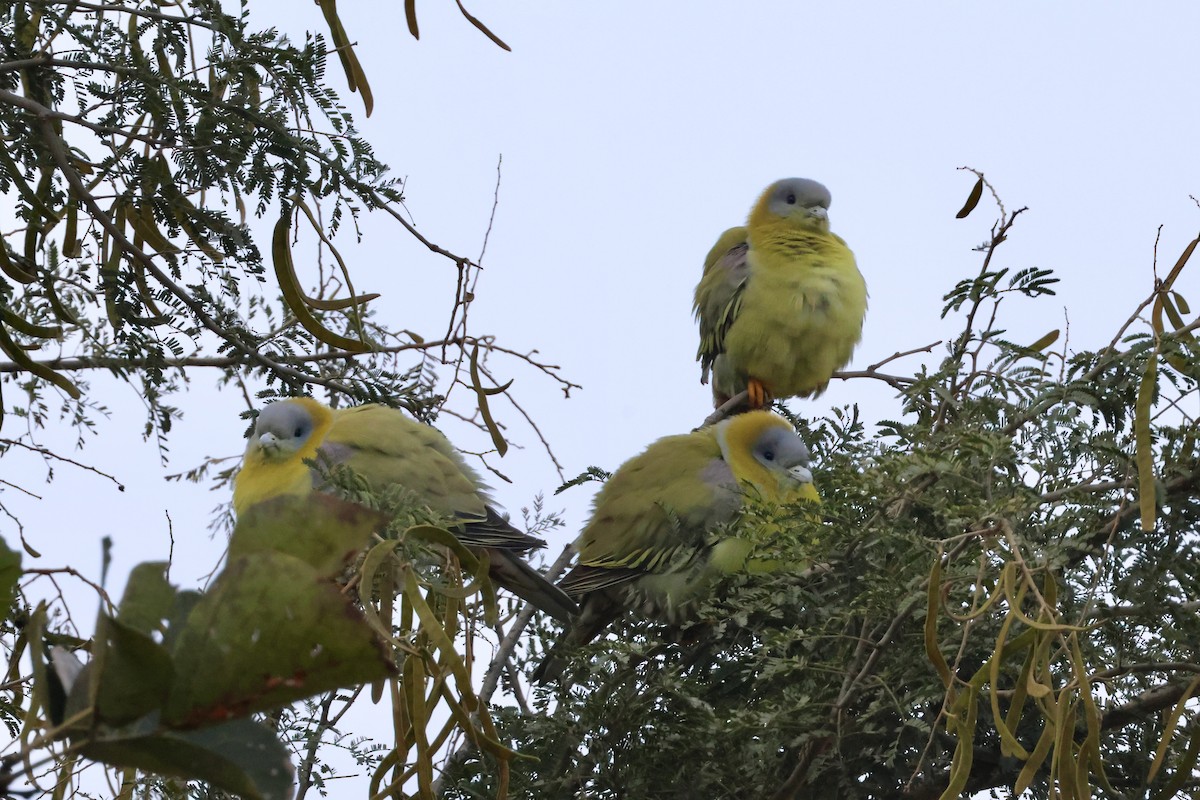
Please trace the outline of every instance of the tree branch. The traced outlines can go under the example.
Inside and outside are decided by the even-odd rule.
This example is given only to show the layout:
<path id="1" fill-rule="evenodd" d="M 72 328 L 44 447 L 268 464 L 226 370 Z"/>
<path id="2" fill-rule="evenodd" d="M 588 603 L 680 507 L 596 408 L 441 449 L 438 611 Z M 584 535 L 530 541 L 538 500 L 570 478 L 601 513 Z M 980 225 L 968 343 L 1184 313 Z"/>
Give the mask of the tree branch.
<path id="1" fill-rule="evenodd" d="M 277 361 L 282 364 L 295 365 L 340 360 L 349 360 L 371 355 L 388 355 L 411 351 L 426 351 L 449 345 L 467 348 L 477 344 L 482 348 L 514 357 L 525 362 L 560 383 L 565 392 L 583 387 L 562 377 L 558 372 L 562 366 L 542 362 L 533 358 L 534 350 L 527 353 L 497 345 L 491 335 L 480 336 L 469 336 L 399 345 L 381 346 L 367 353 L 338 350 L 332 350 L 294 355 L 278 356 Z M 143 368 L 230 368 L 246 365 L 250 359 L 242 353 L 235 356 L 191 356 L 163 360 L 115 358 L 96 356 L 65 357 L 36 361 L 40 365 L 62 372 L 122 368 L 136 369 Z M 25 372 L 24 368 L 12 362 L 0 361 L 0 374 Z"/>

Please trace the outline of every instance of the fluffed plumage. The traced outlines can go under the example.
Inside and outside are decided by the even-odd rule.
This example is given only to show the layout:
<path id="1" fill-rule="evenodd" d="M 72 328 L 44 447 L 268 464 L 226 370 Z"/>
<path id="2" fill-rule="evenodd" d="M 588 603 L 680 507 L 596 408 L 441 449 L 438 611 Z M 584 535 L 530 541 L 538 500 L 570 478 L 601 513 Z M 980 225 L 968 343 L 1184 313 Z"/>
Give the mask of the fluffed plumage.
<path id="1" fill-rule="evenodd" d="M 572 600 L 517 555 L 546 543 L 515 528 L 496 512 L 484 482 L 438 430 L 407 418 L 401 411 L 374 404 L 334 410 L 311 398 L 292 398 L 268 405 L 259 415 L 234 486 L 234 510 L 239 515 L 256 504 L 280 495 L 303 495 L 321 487 L 324 474 L 313 466 L 347 465 L 376 489 L 399 485 L 434 512 L 456 520 L 455 535 L 466 545 L 488 552 L 491 577 L 496 583 L 564 622 L 579 611 Z"/>
<path id="2" fill-rule="evenodd" d="M 617 469 L 595 498 L 592 516 L 575 542 L 580 561 L 558 584 L 581 604 L 581 616 L 554 647 L 534 676 L 541 682 L 556 677 L 564 665 L 561 649 L 587 643 L 627 609 L 637 608 L 651 616 L 675 623 L 685 620 L 697 601 L 709 593 L 721 575 L 754 570 L 751 542 L 729 535 L 719 539 L 721 526 L 734 521 L 749 495 L 768 502 L 820 501 L 812 481 L 809 451 L 787 421 L 769 411 L 750 411 L 695 432 L 661 438 Z"/>
<path id="3" fill-rule="evenodd" d="M 851 251 L 840 237 L 830 232 L 828 216 L 831 195 L 823 185 L 809 179 L 791 178 L 773 183 L 758 199 L 745 226 L 726 230 L 705 259 L 704 272 L 695 292 L 694 310 L 701 331 L 697 358 L 702 364 L 702 383 L 711 379 L 716 407 L 743 390 L 750 390 L 750 407 L 762 407 L 768 397 L 815 396 L 825 390 L 833 372 L 847 364 L 859 340 L 867 305 L 867 288 Z"/>

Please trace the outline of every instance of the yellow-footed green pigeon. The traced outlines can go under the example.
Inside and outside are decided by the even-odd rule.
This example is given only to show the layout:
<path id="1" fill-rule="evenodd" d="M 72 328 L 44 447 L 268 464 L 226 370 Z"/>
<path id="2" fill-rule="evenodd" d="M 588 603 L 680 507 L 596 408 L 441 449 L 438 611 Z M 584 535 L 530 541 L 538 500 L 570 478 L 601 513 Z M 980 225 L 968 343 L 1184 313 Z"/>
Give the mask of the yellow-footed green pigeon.
<path id="1" fill-rule="evenodd" d="M 742 571 L 768 571 L 775 567 L 755 561 L 752 543 L 733 534 L 727 526 L 735 520 L 749 496 L 768 503 L 820 502 L 810 469 L 810 453 L 787 420 L 771 412 L 760 410 L 740 414 L 698 431 L 661 438 L 619 467 L 595 497 L 592 515 L 574 543 L 579 555 L 578 563 L 558 584 L 581 605 L 581 615 L 551 650 L 534 676 L 543 682 L 557 676 L 565 664 L 562 650 L 589 642 L 626 610 L 636 609 L 652 617 L 675 623 L 686 620 L 697 601 L 708 595 L 721 576 Z"/>
<path id="2" fill-rule="evenodd" d="M 847 364 L 860 338 L 868 300 L 865 282 L 845 241 L 830 231 L 828 213 L 831 197 L 824 185 L 810 179 L 788 178 L 770 185 L 757 201 L 745 226 L 724 231 L 706 258 L 703 275 L 695 291 L 694 309 L 701 333 L 697 358 L 702 364 L 702 383 L 711 379 L 716 407 L 746 389 L 750 408 L 761 408 L 772 399 L 818 395 L 825 389 L 833 373 Z"/>
<path id="3" fill-rule="evenodd" d="M 519 556 L 546 543 L 515 528 L 496 511 L 484 482 L 438 430 L 410 419 L 398 410 L 375 404 L 334 410 L 311 398 L 301 397 L 274 402 L 260 412 L 235 483 L 233 505 L 238 516 L 257 504 L 281 495 L 303 495 L 323 487 L 324 470 L 342 463 L 367 481 L 374 490 L 398 485 L 435 513 L 453 519 L 455 536 L 469 547 L 487 552 L 493 581 L 562 621 L 569 621 L 578 610 L 574 602 Z"/>

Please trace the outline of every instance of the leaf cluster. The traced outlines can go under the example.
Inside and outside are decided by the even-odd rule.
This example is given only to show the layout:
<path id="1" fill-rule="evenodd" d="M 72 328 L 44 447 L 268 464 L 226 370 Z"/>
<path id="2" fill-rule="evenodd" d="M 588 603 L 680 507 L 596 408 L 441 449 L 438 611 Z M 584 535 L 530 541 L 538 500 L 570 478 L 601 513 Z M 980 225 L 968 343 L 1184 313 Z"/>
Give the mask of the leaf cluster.
<path id="1" fill-rule="evenodd" d="M 229 14 L 217 1 L 201 0 L 168 7 L 146 1 L 98 5 L 22 0 L 0 10 L 0 192 L 12 207 L 11 223 L 0 240 L 0 352 L 0 381 L 21 391 L 0 397 L 0 407 L 41 427 L 55 410 L 82 428 L 102 406 L 88 396 L 90 370 L 108 370 L 137 390 L 147 407 L 147 436 L 155 435 L 165 458 L 172 420 L 180 413 L 168 400 L 196 369 L 215 369 L 222 383 L 262 382 L 272 398 L 324 388 L 331 397 L 405 405 L 422 417 L 431 415 L 441 399 L 432 388 L 431 364 L 452 364 L 455 379 L 477 395 L 485 426 L 501 451 L 506 444 L 487 406 L 488 395 L 506 391 L 509 384 L 492 379 L 485 360 L 497 348 L 492 338 L 471 336 L 465 324 L 479 266 L 424 239 L 406 219 L 402 182 L 391 176 L 327 81 L 328 55 L 337 52 L 354 90 L 370 91 L 332 2 L 321 4 L 337 50 L 315 33 L 296 44 L 272 29 L 253 29 L 247 13 Z M 445 336 L 439 340 L 379 325 L 369 304 L 379 295 L 356 292 L 347 261 L 334 241 L 339 232 L 357 236 L 359 217 L 369 212 L 385 213 L 439 259 L 452 263 L 460 278 Z M 516 351 L 504 351 L 558 380 L 557 369 Z M 272 225 L 270 247 L 259 245 L 263 224 Z M 460 375 L 473 351 L 470 381 Z M 494 36 L 460 6 L 473 25 Z"/>

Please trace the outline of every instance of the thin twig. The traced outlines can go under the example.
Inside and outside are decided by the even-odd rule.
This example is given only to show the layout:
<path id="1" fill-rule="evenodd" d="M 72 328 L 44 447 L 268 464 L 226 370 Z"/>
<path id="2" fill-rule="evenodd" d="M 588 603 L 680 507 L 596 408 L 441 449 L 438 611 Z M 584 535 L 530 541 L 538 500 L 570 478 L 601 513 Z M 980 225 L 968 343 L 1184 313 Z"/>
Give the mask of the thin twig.
<path id="1" fill-rule="evenodd" d="M 215 26 L 200 20 L 199 15 L 190 15 L 182 17 L 177 17 L 141 8 L 136 8 L 124 5 L 102 4 L 74 1 L 73 6 L 93 11 L 113 11 L 173 23 L 196 26 L 215 31 L 220 30 Z"/>
<path id="2" fill-rule="evenodd" d="M 319 704 L 320 714 L 307 743 L 304 756 L 298 767 L 296 776 L 297 788 L 294 800 L 303 800 L 311 784 L 311 778 L 312 770 L 315 765 L 317 753 L 321 743 L 323 733 L 329 726 L 329 714 L 332 703 L 336 697 L 336 691 L 327 694 Z"/>
<path id="3" fill-rule="evenodd" d="M 115 611 L 116 607 L 104 588 L 85 576 L 74 568 L 69 566 L 57 568 L 30 568 L 22 570 L 24 575 L 39 575 L 47 577 L 57 586 L 54 576 L 60 574 L 68 575 L 81 581 L 93 589 L 103 602 L 106 609 L 110 612 Z"/>
<path id="4" fill-rule="evenodd" d="M 114 476 L 98 469 L 61 455 L 42 447 L 11 439 L 0 439 L 0 444 L 19 447 L 39 454 L 44 457 L 63 462 L 93 473 L 111 481 L 120 491 L 124 492 L 126 487 Z"/>
<path id="5" fill-rule="evenodd" d="M 229 356 L 192 356 L 170 359 L 134 359 L 93 356 L 62 357 L 34 362 L 54 370 L 64 372 L 120 368 L 136 369 L 150 367 L 166 369 L 207 368 L 226 369 L 246 365 L 250 359 L 244 354 Z M 524 353 L 496 344 L 491 335 L 477 337 L 473 336 L 378 347 L 370 352 L 375 355 L 390 355 L 411 351 L 427 351 L 446 345 L 464 347 L 470 347 L 477 343 L 486 348 L 521 360 L 555 380 L 568 395 L 571 389 L 582 389 L 580 385 L 566 379 L 559 374 L 560 365 L 541 362 L 532 357 L 539 351 L 534 350 Z M 296 365 L 339 360 L 351 360 L 362 357 L 362 353 L 340 350 L 330 350 L 321 352 L 276 356 L 280 364 Z M 0 361 L 0 373 L 14 374 L 24 372 L 25 368 L 12 362 Z"/>
<path id="6" fill-rule="evenodd" d="M 733 411 L 745 402 L 748 398 L 748 391 L 744 390 L 731 397 L 725 402 L 714 410 L 701 424 L 696 430 L 711 426 L 731 415 Z"/>
<path id="7" fill-rule="evenodd" d="M 496 689 L 505 664 L 509 663 L 519 641 L 536 610 L 531 604 L 526 603 L 514 619 L 512 625 L 502 639 L 484 677 L 478 696 L 482 703 L 487 703 Z M 553 582 L 566 568 L 575 554 L 574 547 L 566 545 L 559 557 L 544 571 L 546 579 Z"/>

